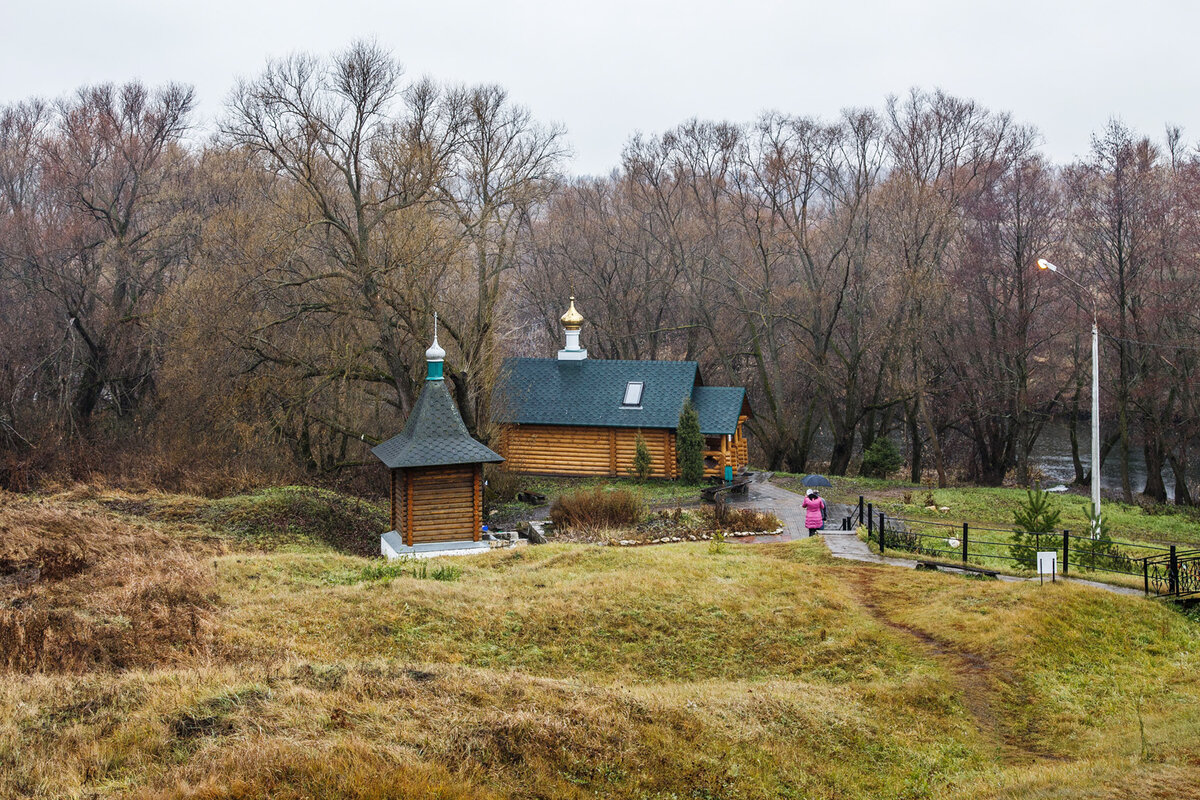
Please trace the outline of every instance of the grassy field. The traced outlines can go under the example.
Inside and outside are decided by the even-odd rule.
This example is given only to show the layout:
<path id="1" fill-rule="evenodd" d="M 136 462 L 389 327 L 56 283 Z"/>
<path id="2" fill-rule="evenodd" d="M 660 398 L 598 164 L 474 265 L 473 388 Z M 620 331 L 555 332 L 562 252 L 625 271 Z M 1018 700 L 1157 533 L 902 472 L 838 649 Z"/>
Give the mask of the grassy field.
<path id="1" fill-rule="evenodd" d="M 1106 555 L 1103 548 L 1098 552 L 1090 548 L 1091 541 L 1085 537 L 1070 540 L 1067 576 L 1130 588 L 1142 591 L 1148 578 L 1139 559 L 1148 556 L 1157 557 L 1165 554 L 1162 549 L 1152 549 L 1135 541 L 1113 541 L 1113 554 Z M 1053 550 L 1058 553 L 1057 575 L 1063 575 L 1062 535 L 1035 537 L 1030 543 L 1030 562 L 1027 566 L 1014 557 L 1015 545 L 1019 544 L 1014 535 L 996 530 L 972 528 L 968 533 L 968 565 L 982 567 L 1004 574 L 1027 577 L 1036 576 L 1032 552 Z M 899 535 L 889 528 L 884 555 L 938 562 L 956 566 L 962 564 L 962 526 L 946 526 L 936 523 L 906 521 L 906 533 Z M 867 527 L 860 527 L 858 533 L 860 538 L 868 542 L 872 552 L 880 553 L 877 533 L 869 533 Z M 1152 592 L 1160 588 L 1157 583 L 1150 583 Z M 1155 577 L 1163 570 L 1161 564 Z"/>
<path id="2" fill-rule="evenodd" d="M 830 561 L 818 539 L 771 545 L 681 544 L 639 548 L 554 544 L 425 565 L 388 564 L 355 555 L 380 510 L 294 488 L 219 501 L 79 490 L 54 497 L 0 497 L 0 575 L 31 561 L 54 565 L 32 584 L 0 584 L 0 797 L 215 798 L 1161 798 L 1189 796 L 1200 783 L 1200 626 L 1171 607 L 1074 586 L 1013 585 Z"/>
<path id="3" fill-rule="evenodd" d="M 893 480 L 837 477 L 831 479 L 834 488 L 825 490 L 825 496 L 837 502 L 856 503 L 859 494 L 890 515 L 960 524 L 964 521 L 979 527 L 1008 527 L 1013 523 L 1013 513 L 1026 499 L 1026 490 L 1010 488 L 957 487 L 934 489 Z M 1103 500 L 1102 509 L 1113 538 L 1200 544 L 1200 514 L 1197 510 L 1172 506 L 1144 507 Z M 1055 494 L 1055 501 L 1061 510 L 1060 527 L 1081 534 L 1088 530 L 1087 509 L 1090 503 L 1090 496 L 1074 493 Z M 801 476 L 777 473 L 773 480 L 781 485 L 798 490 Z M 946 507 L 947 511 L 929 511 L 928 505 Z"/>

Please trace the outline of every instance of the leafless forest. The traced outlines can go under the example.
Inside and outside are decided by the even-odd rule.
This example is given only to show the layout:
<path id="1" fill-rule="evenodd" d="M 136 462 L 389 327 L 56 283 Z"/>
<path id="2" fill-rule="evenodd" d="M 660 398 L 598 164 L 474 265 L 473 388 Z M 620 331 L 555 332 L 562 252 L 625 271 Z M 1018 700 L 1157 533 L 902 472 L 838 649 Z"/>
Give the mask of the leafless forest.
<path id="1" fill-rule="evenodd" d="M 776 112 L 742 123 L 691 120 L 660 136 L 633 136 L 609 176 L 567 176 L 567 132 L 535 119 L 498 86 L 460 87 L 409 79 L 390 52 L 360 43 L 334 56 L 295 56 L 275 62 L 231 90 L 219 131 L 194 128 L 194 96 L 187 86 L 92 86 L 56 100 L 33 99 L 0 107 L 0 486 L 21 490 L 47 482 L 99 477 L 211 492 L 280 479 L 371 486 L 368 446 L 396 432 L 419 390 L 434 311 L 440 312 L 447 374 L 470 429 L 489 440 L 490 389 L 506 355 L 548 355 L 559 345 L 558 317 L 570 292 L 588 319 L 583 342 L 598 358 L 697 359 L 708 383 L 747 385 L 757 417 L 750 426 L 755 460 L 773 469 L 851 471 L 863 446 L 887 433 L 907 441 L 910 474 L 991 484 L 1028 479 L 1030 450 L 1048 419 L 1087 428 L 1093 297 L 1102 331 L 1104 454 L 1127 465 L 1132 448 L 1143 448 L 1150 483 L 1123 487 L 1165 501 L 1160 468 L 1175 469 L 1177 503 L 1193 503 L 1184 474 L 1200 431 L 1196 373 L 1200 340 L 1200 152 L 1175 129 L 1154 137 L 1099 119 L 1091 153 L 1079 164 L 1048 164 L 1035 129 L 965 98 L 915 90 L 830 120 Z M 1063 267 L 1060 276 L 1036 269 L 1039 256 Z"/>

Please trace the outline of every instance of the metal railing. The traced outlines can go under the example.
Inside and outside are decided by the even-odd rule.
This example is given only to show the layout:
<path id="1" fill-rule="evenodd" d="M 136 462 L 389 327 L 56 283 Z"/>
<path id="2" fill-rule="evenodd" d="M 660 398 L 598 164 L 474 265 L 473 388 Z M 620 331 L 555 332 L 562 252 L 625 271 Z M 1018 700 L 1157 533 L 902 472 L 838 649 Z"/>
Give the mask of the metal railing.
<path id="1" fill-rule="evenodd" d="M 1058 555 L 1060 572 L 1065 576 L 1073 572 L 1106 573 L 1131 577 L 1130 585 L 1140 582 L 1147 596 L 1180 597 L 1200 594 L 1200 549 L 1182 549 L 1178 546 L 1078 535 L 1064 529 L 1061 533 L 1020 532 L 1011 528 L 988 528 L 972 526 L 968 523 L 951 523 L 891 516 L 867 503 L 865 509 L 851 514 L 844 522 L 847 527 L 857 518 L 865 522 L 868 542 L 876 544 L 882 555 L 888 551 L 956 562 L 966 565 L 1008 567 L 1016 571 L 1031 571 L 1038 552 L 1054 550 Z"/>
<path id="2" fill-rule="evenodd" d="M 859 496 L 857 505 L 850 505 L 851 514 L 843 518 L 841 530 L 850 531 L 856 530 L 864 521 L 866 510 L 863 496 Z"/>
<path id="3" fill-rule="evenodd" d="M 1177 550 L 1176 546 L 1171 546 L 1169 554 L 1143 558 L 1142 562 L 1144 590 L 1147 595 L 1170 597 L 1185 597 L 1200 594 L 1200 549 Z"/>

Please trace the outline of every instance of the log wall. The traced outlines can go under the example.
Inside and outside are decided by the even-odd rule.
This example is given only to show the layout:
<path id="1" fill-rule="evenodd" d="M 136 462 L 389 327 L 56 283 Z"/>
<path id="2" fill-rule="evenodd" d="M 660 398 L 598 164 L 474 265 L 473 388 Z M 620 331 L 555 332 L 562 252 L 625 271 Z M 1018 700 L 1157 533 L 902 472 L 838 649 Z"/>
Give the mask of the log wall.
<path id="1" fill-rule="evenodd" d="M 479 535 L 478 491 L 476 477 L 478 465 L 456 465 L 452 466 L 406 470 L 411 476 L 411 542 L 407 536 L 405 542 L 411 544 L 428 542 L 477 540 Z"/>
<path id="2" fill-rule="evenodd" d="M 480 540 L 482 511 L 482 467 L 478 463 L 443 467 L 391 470 L 391 528 L 399 533 L 407 546 L 423 542 Z"/>
<path id="3" fill-rule="evenodd" d="M 505 468 L 517 472 L 539 474 L 624 476 L 632 474 L 638 429 L 570 426 L 522 425 L 508 428 L 501 437 L 500 451 L 506 460 Z M 656 477 L 675 477 L 676 470 L 673 431 L 658 429 L 643 429 L 641 433 L 651 454 L 651 474 Z"/>

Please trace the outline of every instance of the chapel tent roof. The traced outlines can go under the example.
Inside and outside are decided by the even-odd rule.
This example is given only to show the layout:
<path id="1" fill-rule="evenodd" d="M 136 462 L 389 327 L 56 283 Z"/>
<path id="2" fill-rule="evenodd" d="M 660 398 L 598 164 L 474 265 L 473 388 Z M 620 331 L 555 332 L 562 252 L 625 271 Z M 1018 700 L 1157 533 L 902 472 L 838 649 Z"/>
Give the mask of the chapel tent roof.
<path id="1" fill-rule="evenodd" d="M 698 385 L 700 378 L 697 363 L 692 361 L 647 361 L 591 359 L 568 361 L 550 358 L 511 358 L 506 360 L 493 405 L 493 416 L 501 423 L 641 428 L 676 429 L 684 401 L 690 397 L 696 405 L 702 433 L 707 435 L 734 434 L 744 406 L 745 392 L 741 387 L 706 387 Z M 632 382 L 641 382 L 643 386 L 639 405 L 623 405 L 627 387 Z"/>
<path id="2" fill-rule="evenodd" d="M 443 380 L 427 380 L 402 432 L 372 449 L 372 453 L 392 469 L 503 461 L 503 458 L 470 436 Z"/>

